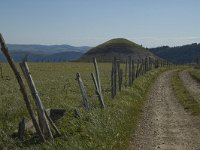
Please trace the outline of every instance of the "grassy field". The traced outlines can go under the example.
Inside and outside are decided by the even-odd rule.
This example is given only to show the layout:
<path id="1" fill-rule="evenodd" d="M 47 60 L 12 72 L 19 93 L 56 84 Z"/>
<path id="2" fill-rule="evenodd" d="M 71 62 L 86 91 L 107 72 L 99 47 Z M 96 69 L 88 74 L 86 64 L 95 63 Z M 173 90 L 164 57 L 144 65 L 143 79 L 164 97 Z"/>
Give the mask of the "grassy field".
<path id="1" fill-rule="evenodd" d="M 143 76 L 134 81 L 133 87 L 123 88 L 122 92 L 115 97 L 115 99 L 111 99 L 110 77 L 111 75 L 111 64 L 101 63 L 99 67 L 103 93 L 105 101 L 106 107 L 105 109 L 101 109 L 97 97 L 96 98 L 94 87 L 90 73 L 94 71 L 93 65 L 88 63 L 30 63 L 29 66 L 31 72 L 42 101 L 43 101 L 45 108 L 62 108 L 66 109 L 66 115 L 56 123 L 62 134 L 62 136 L 57 138 L 53 141 L 38 144 L 37 138 L 32 139 L 32 134 L 26 134 L 26 140 L 22 141 L 15 137 L 11 136 L 14 130 L 18 128 L 18 124 L 22 117 L 29 118 L 27 111 L 16 80 L 12 72 L 7 64 L 3 64 L 3 73 L 4 79 L 0 79 L 0 117 L 1 121 L 0 126 L 0 149 L 127 149 L 130 141 L 131 135 L 134 131 L 136 122 L 141 111 L 146 94 L 151 84 L 158 75 L 166 69 L 158 69 L 150 71 Z M 82 103 L 82 99 L 79 87 L 77 82 L 75 79 L 76 72 L 79 72 L 86 87 L 91 107 L 91 112 L 87 113 L 83 108 Z M 74 109 L 80 110 L 80 118 L 74 118 Z"/>

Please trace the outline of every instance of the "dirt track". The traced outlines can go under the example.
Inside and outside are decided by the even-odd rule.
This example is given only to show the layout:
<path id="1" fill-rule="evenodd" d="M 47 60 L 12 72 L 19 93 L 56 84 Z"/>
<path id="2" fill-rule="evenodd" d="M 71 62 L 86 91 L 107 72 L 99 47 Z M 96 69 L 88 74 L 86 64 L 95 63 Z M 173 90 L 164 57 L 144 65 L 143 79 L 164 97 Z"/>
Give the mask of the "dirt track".
<path id="1" fill-rule="evenodd" d="M 138 128 L 134 136 L 134 140 L 132 143 L 131 149 L 138 150 L 152 150 L 156 149 L 175 150 L 200 150 L 200 118 L 197 116 L 191 116 L 190 114 L 186 113 L 182 106 L 178 102 L 175 97 L 170 83 L 173 71 L 167 71 L 160 75 L 153 86 L 150 92 L 144 108 L 144 112 L 138 125 Z"/>
<path id="2" fill-rule="evenodd" d="M 200 85 L 197 81 L 192 78 L 188 71 L 184 70 L 186 71 L 182 71 L 179 75 L 184 84 L 184 85 L 189 92 L 194 98 L 194 99 L 200 103 Z"/>

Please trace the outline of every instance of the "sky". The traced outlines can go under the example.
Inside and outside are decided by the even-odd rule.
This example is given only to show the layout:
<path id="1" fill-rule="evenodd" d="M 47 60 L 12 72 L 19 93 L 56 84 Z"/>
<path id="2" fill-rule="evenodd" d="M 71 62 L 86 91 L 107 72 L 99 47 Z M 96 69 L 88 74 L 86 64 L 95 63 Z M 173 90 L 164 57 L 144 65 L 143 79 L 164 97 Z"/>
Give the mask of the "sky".
<path id="1" fill-rule="evenodd" d="M 113 38 L 125 38 L 147 47 L 154 47 L 166 45 L 173 46 L 195 43 L 200 43 L 200 0 L 0 0 L 0 31 L 4 37 L 6 43 L 19 44 L 45 44 L 49 45 L 60 44 L 66 44 L 76 46 L 95 46 Z"/>

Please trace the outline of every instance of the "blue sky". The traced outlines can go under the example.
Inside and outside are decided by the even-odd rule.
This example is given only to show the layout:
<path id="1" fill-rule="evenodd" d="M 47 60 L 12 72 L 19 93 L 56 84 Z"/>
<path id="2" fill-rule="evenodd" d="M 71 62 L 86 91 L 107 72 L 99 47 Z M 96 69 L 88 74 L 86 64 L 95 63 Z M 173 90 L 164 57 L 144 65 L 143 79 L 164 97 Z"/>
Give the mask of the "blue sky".
<path id="1" fill-rule="evenodd" d="M 147 47 L 152 47 L 164 45 L 169 45 L 171 46 L 187 44 L 195 42 L 200 43 L 200 0 L 0 0 L 0 31 L 3 35 L 7 43 L 24 44 L 67 44 L 77 46 L 81 46 L 85 45 L 90 46 L 94 46 L 113 38 L 122 37 L 143 45 Z"/>

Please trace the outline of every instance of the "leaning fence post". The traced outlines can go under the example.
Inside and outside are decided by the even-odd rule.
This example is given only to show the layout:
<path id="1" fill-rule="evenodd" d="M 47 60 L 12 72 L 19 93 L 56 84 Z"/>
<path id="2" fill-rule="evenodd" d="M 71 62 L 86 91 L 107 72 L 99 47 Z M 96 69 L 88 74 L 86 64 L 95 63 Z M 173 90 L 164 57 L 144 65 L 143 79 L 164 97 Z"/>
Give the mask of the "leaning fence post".
<path id="1" fill-rule="evenodd" d="M 100 93 L 102 93 L 101 84 L 100 82 L 99 71 L 97 63 L 96 58 L 93 58 L 93 61 L 95 69 L 95 73 L 97 81 L 98 86 Z"/>
<path id="2" fill-rule="evenodd" d="M 103 108 L 105 107 L 105 104 L 104 103 L 102 91 L 100 79 L 98 65 L 96 59 L 97 58 L 93 58 L 93 62 L 95 69 L 95 71 L 96 79 L 93 73 L 92 77 L 93 75 L 93 79 L 95 85 L 95 79 L 98 87 L 97 89 L 96 87 L 96 91 L 98 91 L 99 95 L 99 99 Z"/>
<path id="3" fill-rule="evenodd" d="M 21 64 L 20 62 L 20 66 L 27 81 L 29 87 L 31 91 L 32 96 L 37 107 L 38 115 L 39 122 L 41 123 L 40 129 L 41 128 L 45 136 L 46 137 L 52 139 L 53 139 L 53 137 L 52 133 L 48 124 L 48 121 L 45 114 L 45 109 L 40 98 L 34 82 L 32 78 L 31 74 L 29 70 L 29 68 L 26 62 L 22 62 Z"/>
<path id="4" fill-rule="evenodd" d="M 34 113 L 33 113 L 31 105 L 29 101 L 28 94 L 27 94 L 25 86 L 23 81 L 18 71 L 12 58 L 9 53 L 8 49 L 3 38 L 1 34 L 0 33 L 0 37 L 1 49 L 4 54 L 14 73 L 20 87 L 20 90 L 23 96 L 27 109 L 32 120 L 32 121 L 37 133 L 38 133 L 40 137 L 43 142 L 45 141 L 45 139 L 39 126 L 35 117 Z"/>
<path id="5" fill-rule="evenodd" d="M 105 105 L 101 94 L 100 93 L 100 92 L 96 78 L 94 74 L 95 73 L 91 73 L 92 78 L 95 86 L 96 92 L 96 93 L 98 96 L 100 103 L 103 108 L 105 108 Z"/>
<path id="6" fill-rule="evenodd" d="M 77 73 L 76 76 L 76 78 L 79 84 L 82 96 L 83 104 L 87 112 L 89 112 L 90 109 L 87 96 L 85 88 L 83 82 L 81 78 L 80 73 Z"/>

